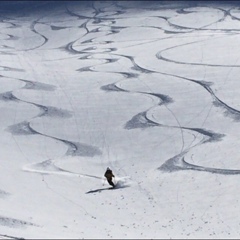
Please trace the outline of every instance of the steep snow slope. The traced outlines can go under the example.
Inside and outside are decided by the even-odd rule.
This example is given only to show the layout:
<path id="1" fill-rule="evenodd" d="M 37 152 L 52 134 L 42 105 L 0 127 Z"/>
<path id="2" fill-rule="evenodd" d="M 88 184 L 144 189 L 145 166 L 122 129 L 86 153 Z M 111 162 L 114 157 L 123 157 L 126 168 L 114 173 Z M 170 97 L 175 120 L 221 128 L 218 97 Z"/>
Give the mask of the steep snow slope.
<path id="1" fill-rule="evenodd" d="M 134 2 L 124 1 L 68 1 L 64 2 L 42 1 L 23 2 L 1 2 L 0 41 L 0 83 L 1 134 L 0 143 L 0 202 L 0 238 L 129 238 L 238 238 L 240 233 L 239 202 L 240 194 L 237 187 L 240 180 L 240 156 L 238 144 L 240 137 L 240 111 L 239 82 L 240 65 L 239 54 L 240 11 L 238 3 L 183 1 Z M 111 190 L 103 176 L 107 166 L 112 169 L 118 183 L 118 189 Z"/>

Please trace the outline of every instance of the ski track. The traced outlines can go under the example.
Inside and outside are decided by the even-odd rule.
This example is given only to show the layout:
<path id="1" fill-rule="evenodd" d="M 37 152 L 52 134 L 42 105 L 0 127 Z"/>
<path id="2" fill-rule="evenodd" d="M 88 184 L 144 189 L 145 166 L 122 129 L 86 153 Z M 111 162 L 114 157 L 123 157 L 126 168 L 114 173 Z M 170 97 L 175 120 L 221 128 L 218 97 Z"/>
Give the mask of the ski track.
<path id="1" fill-rule="evenodd" d="M 184 160 L 184 156 L 190 149 L 183 151 L 184 147 L 184 137 L 182 137 L 183 144 L 181 153 L 169 160 L 158 169 L 169 171 L 169 169 L 206 171 L 207 172 L 223 174 L 239 174 L 240 171 L 236 170 L 220 169 L 216 169 L 192 165 L 188 163 Z M 215 101 L 213 102 L 215 106 L 220 106 L 226 110 L 226 115 L 238 120 L 239 111 L 229 106 L 218 98 L 213 92 L 208 84 L 202 81 L 198 81 L 193 79 L 189 79 L 174 75 L 176 77 L 196 83 L 208 91 Z M 154 127 L 162 127 L 162 125 L 157 123 L 147 117 L 148 110 L 134 116 L 125 124 L 125 128 L 128 129 Z M 139 74 L 150 74 L 156 72 L 149 69 L 146 69 L 138 65 L 135 61 L 133 56 L 114 54 L 115 49 L 110 49 L 113 55 L 122 58 L 126 58 L 131 61 L 133 70 L 139 73 L 125 72 L 114 72 L 117 74 L 122 74 L 125 78 L 135 78 Z M 189 128 L 182 126 L 179 123 L 179 126 L 175 126 L 183 131 L 186 129 L 203 135 L 205 140 L 199 143 L 200 144 L 217 141 L 221 141 L 225 134 L 211 132 L 213 131 L 200 128 Z M 223 12 L 223 16 L 216 21 L 201 27 L 202 28 L 195 28 L 185 27 L 171 23 L 169 19 L 163 18 L 168 22 L 169 26 L 182 30 L 181 33 L 185 30 L 191 30 L 191 32 L 198 31 L 219 31 L 219 29 L 203 29 L 216 23 L 224 21 L 228 15 L 238 20 L 231 15 L 230 12 L 223 9 L 218 9 Z M 240 67 L 237 65 L 227 65 L 191 63 L 178 62 L 161 56 L 161 53 L 167 50 L 180 47 L 182 45 L 177 45 L 157 53 L 156 56 L 159 60 L 165 61 L 176 64 L 197 65 L 212 67 Z M 151 95 L 157 97 L 160 101 L 158 105 L 163 105 L 170 104 L 173 100 L 168 96 L 162 96 L 161 93 L 148 93 L 138 92 L 138 93 Z M 103 90 L 108 91 L 127 92 L 131 93 L 134 92 L 119 87 L 119 82 L 100 87 Z M 93 71 L 90 66 L 77 70 L 80 71 Z M 96 14 L 93 18 L 97 19 L 97 15 L 102 12 L 94 7 Z M 184 14 L 188 14 L 187 10 L 181 9 L 177 13 Z M 237 29 L 222 29 L 223 32 L 229 32 L 234 31 Z M 93 48 L 85 48 L 84 53 L 95 54 L 87 51 Z M 72 43 L 70 52 L 74 52 L 74 43 Z M 101 18 L 97 23 L 104 21 L 105 19 Z M 114 32 L 110 26 L 110 32 L 117 33 L 118 31 Z M 171 100 L 165 101 L 166 97 Z M 161 75 L 165 73 L 157 72 Z M 182 167 L 177 167 L 180 163 Z M 92 38 L 89 42 L 93 42 Z M 194 42 L 190 42 L 189 44 L 193 44 Z M 176 116 L 172 113 L 178 121 Z M 100 52 L 94 51 L 99 54 Z M 102 53 L 109 52 L 109 48 L 108 51 Z M 182 158 L 178 157 L 182 155 Z M 84 44 L 86 44 L 85 40 Z M 200 42 L 202 41 L 195 41 Z"/>
<path id="2" fill-rule="evenodd" d="M 128 27 L 118 28 L 112 26 L 116 21 L 115 17 L 121 17 L 127 10 L 119 5 L 121 3 L 113 3 L 117 11 L 110 17 L 103 17 L 97 16 L 105 13 L 103 8 L 97 8 L 93 3 L 92 8 L 94 11 L 93 16 L 89 17 L 77 14 L 66 5 L 65 6 L 66 13 L 77 18 L 86 20 L 79 28 L 85 29 L 86 33 L 79 38 L 66 44 L 66 45 L 58 50 L 63 50 L 78 57 L 82 60 L 102 54 L 103 58 L 99 58 L 99 65 L 104 64 L 108 64 L 119 61 L 118 59 L 127 59 L 131 64 L 131 69 L 125 69 L 120 72 L 111 72 L 123 76 L 123 80 L 110 84 L 101 86 L 100 89 L 107 92 L 124 92 L 128 94 L 136 93 L 140 95 L 146 95 L 155 98 L 159 101 L 148 109 L 133 116 L 125 123 L 124 128 L 129 131 L 136 128 L 144 129 L 152 127 L 156 128 L 169 127 L 176 128 L 181 131 L 182 141 L 182 147 L 180 153 L 165 161 L 158 169 L 165 172 L 173 173 L 177 171 L 202 171 L 217 174 L 231 175 L 240 174 L 240 170 L 224 169 L 212 168 L 191 164 L 185 161 L 184 156 L 192 149 L 208 142 L 214 143 L 220 141 L 224 138 L 224 134 L 214 132 L 210 129 L 205 129 L 201 127 L 191 128 L 181 125 L 176 114 L 170 110 L 169 106 L 175 102 L 172 96 L 163 94 L 160 92 L 154 92 L 150 89 L 146 92 L 130 90 L 126 88 L 121 87 L 121 82 L 127 80 L 136 79 L 139 75 L 144 74 L 151 76 L 151 73 L 175 77 L 195 84 L 206 91 L 212 98 L 215 107 L 220 107 L 224 109 L 227 117 L 231 117 L 236 121 L 240 121 L 240 111 L 230 106 L 217 97 L 211 88 L 211 85 L 206 82 L 188 78 L 168 73 L 147 69 L 139 65 L 135 60 L 134 56 L 124 55 L 116 53 L 117 48 L 107 47 L 103 50 L 102 46 L 98 51 L 98 44 L 97 37 L 88 39 L 81 42 L 86 48 L 80 51 L 75 48 L 75 44 L 80 41 L 93 32 L 99 32 L 98 27 L 94 30 L 89 30 L 88 24 L 104 25 L 104 21 L 111 22 L 106 31 L 106 36 L 120 33 L 122 29 L 126 29 Z M 39 109 L 39 114 L 34 117 L 10 126 L 6 130 L 15 135 L 38 135 L 59 141 L 67 145 L 68 149 L 65 155 L 91 157 L 102 154 L 101 150 L 94 146 L 62 139 L 36 131 L 31 125 L 32 120 L 43 117 L 72 118 L 71 112 L 55 107 L 40 105 L 33 102 L 23 100 L 16 97 L 13 90 L 0 94 L 0 101 L 10 102 L 8 101 L 23 102 L 32 105 Z M 39 163 L 23 166 L 23 170 L 43 174 L 62 174 L 66 176 L 77 176 L 101 179 L 97 176 L 68 171 L 57 166 L 57 162 L 53 159 L 45 159 Z M 218 21 L 199 28 L 193 28 L 181 26 L 171 23 L 171 19 L 161 16 L 156 16 L 156 18 L 163 18 L 174 31 L 164 30 L 174 35 L 170 38 L 186 33 L 197 31 L 207 31 L 238 32 L 240 29 L 204 29 L 216 23 L 224 21 L 228 15 L 238 21 L 240 19 L 231 14 L 231 10 L 218 9 L 223 12 L 223 16 Z M 176 126 L 169 126 L 163 125 L 148 116 L 148 112 L 152 109 L 157 108 L 165 107 L 175 119 L 177 123 Z M 234 67 L 239 67 L 239 65 L 226 65 L 195 63 L 189 63 L 177 61 L 162 56 L 162 53 L 170 49 L 181 47 L 183 45 L 179 45 L 156 52 L 156 57 L 159 61 L 168 62 L 173 64 L 194 65 L 199 65 L 209 67 L 222 67 L 227 68 Z M 22 89 L 45 91 L 56 91 L 56 86 L 41 83 L 34 81 L 23 79 L 17 79 L 26 83 Z M 36 226 L 35 224 L 15 219 L 0 216 L 0 225 L 12 227 Z M 37 49 L 41 49 L 49 40 L 46 36 L 36 30 L 36 26 L 44 16 L 33 21 L 29 29 L 35 34 L 41 36 L 44 42 L 34 47 L 22 51 L 33 51 Z M 202 135 L 203 139 L 193 146 L 186 147 L 184 140 L 184 131 L 191 131 L 193 135 L 198 134 Z M 23 69 L 12 68 L 0 65 L 1 77 L 6 77 L 3 72 L 10 71 L 25 71 Z M 140 191 L 144 192 L 151 202 L 154 203 L 154 198 L 139 182 L 138 186 Z M 87 67 L 77 69 L 80 75 L 83 71 L 91 72 L 98 72 L 91 68 L 97 65 L 92 65 Z M 179 14 L 187 14 L 191 13 L 186 8 L 175 10 Z M 0 189 L 0 198 L 5 198 L 10 194 Z M 19 26 L 11 22 L 13 20 L 5 18 L 4 23 L 10 23 L 14 28 Z M 66 27 L 57 27 L 49 23 L 53 32 Z M 8 34 L 9 40 L 17 41 L 18 37 Z M 111 45 L 112 41 L 104 41 L 100 45 Z M 93 193 L 105 190 L 103 189 L 95 189 L 87 193 Z M 106 58 L 105 54 L 111 54 L 115 59 Z M 15 50 L 8 49 L 7 54 L 12 54 Z M 16 238 L 2 234 L 0 236 L 14 238 Z M 148 26 L 152 29 L 156 26 Z M 8 77 L 10 79 L 16 80 L 16 79 Z M 192 44 L 196 42 L 187 43 Z M 122 171 L 126 173 L 124 169 Z"/>
<path id="3" fill-rule="evenodd" d="M 93 44 L 97 37 L 81 42 L 87 47 L 83 50 L 79 51 L 74 48 L 75 43 L 92 32 L 92 31 L 99 32 L 98 28 L 91 31 L 88 28 L 88 24 L 92 22 L 97 25 L 104 25 L 104 21 L 111 22 L 106 31 L 106 35 L 119 33 L 124 28 L 111 26 L 115 22 L 115 17 L 99 17 L 98 14 L 104 14 L 104 8 L 97 8 L 92 2 L 92 7 L 94 11 L 92 18 L 80 15 L 69 9 L 66 3 L 65 7 L 66 12 L 71 16 L 86 20 L 80 27 L 84 28 L 86 32 L 81 38 L 69 43 L 65 46 L 64 50 L 70 53 L 79 55 L 83 54 L 87 54 L 92 57 L 96 54 L 103 54 L 110 53 L 115 57 L 128 59 L 132 65 L 132 71 L 120 72 L 116 72 L 114 73 L 124 75 L 124 79 L 131 78 L 135 78 L 140 74 L 145 74 L 158 73 L 156 72 L 142 67 L 137 64 L 133 56 L 122 55 L 114 53 L 117 49 L 113 48 L 107 48 L 102 52 L 97 51 L 98 47 L 97 45 L 88 47 L 87 44 Z M 69 148 L 65 155 L 93 156 L 96 154 L 101 154 L 101 151 L 91 146 L 87 146 L 80 143 L 75 143 L 43 134 L 38 132 L 31 128 L 31 120 L 25 120 L 27 121 L 9 127 L 8 130 L 12 132 L 12 134 L 37 134 L 64 142 Z M 125 128 L 129 130 L 135 128 L 164 127 L 164 126 L 147 117 L 147 113 L 151 108 L 134 116 L 125 124 Z M 157 17 L 163 18 L 169 25 L 169 26 L 180 30 L 181 35 L 187 29 L 187 33 L 197 31 L 219 31 L 215 29 L 204 29 L 216 23 L 224 21 L 228 15 L 236 20 L 240 20 L 231 14 L 229 11 L 219 8 L 217 9 L 223 12 L 223 16 L 216 21 L 199 28 L 191 28 L 171 23 L 171 19 L 160 16 Z M 240 112 L 224 103 L 216 96 L 208 85 L 202 82 L 191 79 L 184 78 L 180 76 L 174 76 L 182 79 L 196 83 L 208 91 L 215 100 L 214 104 L 225 109 L 227 116 L 231 116 L 235 119 L 240 119 Z M 71 117 L 71 114 L 52 107 L 38 105 L 34 103 L 29 102 L 27 103 L 32 104 L 39 108 L 41 112 L 37 117 L 47 116 L 52 117 Z M 169 62 L 175 64 L 198 65 L 204 65 L 210 67 L 239 67 L 239 65 L 224 65 L 197 63 L 191 63 L 179 62 L 162 56 L 161 54 L 169 49 L 174 49 L 183 45 L 178 45 L 163 50 L 157 53 L 156 56 L 159 60 Z M 215 136 L 221 136 L 218 140 L 224 135 L 216 133 L 212 134 L 210 130 L 187 128 L 179 124 L 178 126 L 173 126 L 179 128 L 182 132 L 186 129 L 203 135 L 207 137 L 209 142 L 210 141 L 216 140 Z M 162 96 L 161 93 L 147 92 L 137 92 L 140 94 L 145 94 L 150 95 L 159 99 L 159 106 L 165 106 L 172 103 L 173 101 L 170 96 Z M 45 36 L 36 30 L 35 26 L 45 17 L 43 16 L 32 22 L 30 29 L 32 32 L 42 37 L 44 41 L 40 45 L 30 49 L 26 49 L 25 51 L 34 50 L 42 47 L 49 40 Z M 25 80 L 21 80 L 26 82 L 25 89 L 36 89 L 50 91 L 54 90 L 54 86 L 49 86 L 34 82 Z M 109 91 L 122 91 L 127 92 L 130 94 L 134 92 L 119 87 L 119 82 L 101 87 L 102 90 Z M 16 98 L 12 92 L 7 92 L 0 95 L 0 100 L 7 101 L 23 101 Z M 181 169 L 192 169 L 209 171 L 209 169 L 198 166 L 190 165 L 186 166 L 187 163 L 182 165 Z M 11 68 L 2 66 L 2 71 L 23 71 L 25 70 Z M 80 72 L 87 71 L 92 72 L 96 71 L 91 69 L 92 66 L 77 69 Z M 177 10 L 177 14 L 188 14 L 192 11 L 187 11 L 187 8 Z M 103 57 L 102 59 L 105 60 L 105 64 L 118 60 L 112 60 Z M 116 14 L 120 16 L 122 14 L 126 11 L 123 7 Z M 170 162 L 174 165 L 179 158 L 175 156 Z M 222 29 L 221 31 L 235 31 L 235 29 Z M 14 36 L 10 35 L 11 39 L 18 40 Z M 184 148 L 184 137 L 182 138 L 183 143 L 182 152 Z M 172 100 L 170 101 L 166 101 L 166 97 Z M 170 114 L 174 115 L 177 121 L 177 115 L 176 117 L 173 112 Z M 115 7 L 120 7 L 116 3 Z M 16 27 L 12 22 L 12 27 Z M 53 26 L 52 30 L 57 30 Z M 232 174 L 236 174 L 234 170 Z M 189 44 L 193 44 L 193 42 L 188 43 Z M 109 42 L 105 42 L 107 45 Z M 157 72 L 161 74 L 165 73 Z M 159 169 L 165 169 L 163 167 Z M 183 161 L 182 159 L 178 161 Z"/>
<path id="4" fill-rule="evenodd" d="M 13 228 L 26 228 L 28 226 L 39 226 L 33 223 L 17 219 L 5 217 L 4 216 L 0 216 L 0 226 L 7 226 Z"/>

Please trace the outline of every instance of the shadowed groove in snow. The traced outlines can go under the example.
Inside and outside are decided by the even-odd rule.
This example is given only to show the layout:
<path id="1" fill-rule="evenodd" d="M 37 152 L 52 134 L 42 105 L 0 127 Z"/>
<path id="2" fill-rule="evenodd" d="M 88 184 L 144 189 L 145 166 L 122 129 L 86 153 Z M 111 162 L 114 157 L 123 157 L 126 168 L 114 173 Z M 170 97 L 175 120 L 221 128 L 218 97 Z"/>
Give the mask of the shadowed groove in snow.
<path id="1" fill-rule="evenodd" d="M 65 29 L 68 27 L 61 27 L 52 25 L 50 26 L 53 31 Z"/>
<path id="2" fill-rule="evenodd" d="M 107 58 L 105 59 L 106 63 L 113 63 L 118 61 L 118 59 L 111 58 Z"/>
<path id="3" fill-rule="evenodd" d="M 12 71 L 21 72 L 25 72 L 25 70 L 21 69 L 8 67 L 4 66 L 0 66 L 2 69 L 3 67 L 3 71 Z"/>
<path id="4" fill-rule="evenodd" d="M 48 137 L 54 139 L 58 140 L 64 143 L 69 147 L 65 155 L 78 156 L 93 157 L 97 155 L 101 155 L 102 153 L 98 148 L 90 145 L 79 143 L 72 142 L 62 139 L 57 138 L 52 136 L 50 136 L 40 133 L 36 131 L 32 128 L 30 127 L 30 123 L 26 121 L 23 121 L 23 122 L 9 126 L 6 130 L 14 135 L 30 135 L 37 134 Z"/>
<path id="5" fill-rule="evenodd" d="M 150 73 L 154 73 L 154 71 L 144 68 L 140 67 L 135 61 L 134 57 L 130 56 L 123 55 L 119 55 L 119 56 L 124 57 L 128 59 L 132 62 L 133 66 L 131 68 L 134 70 L 138 71 L 142 73 L 148 73 L 146 74 Z"/>
<path id="6" fill-rule="evenodd" d="M 219 64 L 202 63 L 194 62 L 187 62 L 179 61 L 165 57 L 162 56 L 162 52 L 166 51 L 170 49 L 173 49 L 174 47 L 171 48 L 163 50 L 162 51 L 157 53 L 156 56 L 158 59 L 163 61 L 173 63 L 183 65 L 196 66 L 200 66 L 217 67 L 223 67 L 230 68 L 228 67 L 235 68 L 239 68 L 240 66 L 240 65 L 235 65 L 227 64 L 229 65 Z M 179 47 L 178 45 L 177 47 Z"/>
<path id="7" fill-rule="evenodd" d="M 146 112 L 141 112 L 143 113 L 140 113 L 136 115 L 130 120 L 125 124 L 124 128 L 129 130 L 132 129 L 138 128 L 142 128 L 142 129 L 150 127 L 158 126 L 160 125 L 150 120 L 146 117 Z"/>
<path id="8" fill-rule="evenodd" d="M 4 50 L 2 51 L 0 51 L 0 54 L 3 55 L 9 55 L 7 56 L 11 55 L 12 56 L 17 54 L 13 53 L 9 52 L 11 51 Z"/>
<path id="9" fill-rule="evenodd" d="M 139 74 L 128 72 L 120 72 L 120 74 L 121 74 L 126 78 L 136 78 L 140 75 Z"/>
<path id="10" fill-rule="evenodd" d="M 76 142 L 72 142 L 64 140 L 60 140 L 69 146 L 69 148 L 66 154 L 66 155 L 75 156 L 89 157 L 93 157 L 97 155 L 101 155 L 102 153 L 98 148 L 93 146 L 81 143 Z"/>
<path id="11" fill-rule="evenodd" d="M 2 216 L 0 216 L 0 226 L 5 226 L 11 228 L 24 228 L 28 226 L 38 226 L 34 224 L 33 223 L 22 220 L 14 219 L 16 218 L 10 218 Z"/>
<path id="12" fill-rule="evenodd" d="M 49 91 L 53 91 L 57 88 L 55 86 L 48 84 L 38 82 L 34 82 L 26 80 L 20 79 L 20 80 L 25 82 L 27 84 L 22 88 L 27 89 L 38 90 Z"/>
<path id="13" fill-rule="evenodd" d="M 114 84 L 110 84 L 102 86 L 101 85 L 101 89 L 108 92 L 112 91 L 125 92 L 127 91 L 125 90 L 124 90 L 116 86 L 116 84 L 112 83 Z"/>
<path id="14" fill-rule="evenodd" d="M 214 101 L 213 104 L 215 107 L 219 107 L 223 109 L 224 109 L 224 116 L 232 118 L 233 120 L 239 122 L 240 120 L 240 112 L 237 110 L 232 108 L 225 104 L 220 101 Z"/>
<path id="15" fill-rule="evenodd" d="M 0 96 L 0 100 L 5 101 L 20 101 L 11 93 L 13 92 L 4 92 L 6 93 L 1 93 Z"/>
<path id="16" fill-rule="evenodd" d="M 1 48 L 4 48 L 6 51 L 6 49 L 13 50 L 14 48 L 10 46 L 5 45 L 1 45 Z"/>
<path id="17" fill-rule="evenodd" d="M 193 80 L 189 80 L 191 81 L 201 85 L 202 86 L 211 94 L 214 99 L 213 104 L 215 107 L 219 107 L 225 110 L 224 115 L 231 118 L 236 121 L 240 121 L 240 111 L 231 107 L 217 97 L 214 93 L 210 86 L 213 84 L 211 82 L 199 81 Z"/>
<path id="18" fill-rule="evenodd" d="M 191 164 L 187 163 L 184 159 L 184 158 L 181 159 L 182 163 L 182 164 L 185 169 L 186 170 L 190 170 L 203 171 L 213 173 L 227 175 L 231 175 L 240 174 L 240 170 L 223 169 L 215 168 L 204 167 Z"/>
<path id="19" fill-rule="evenodd" d="M 26 121 L 23 121 L 23 122 L 9 126 L 6 128 L 6 132 L 7 131 L 13 134 L 14 135 L 27 135 L 38 134 L 37 132 L 33 130 L 30 126 L 30 123 Z"/>
<path id="20" fill-rule="evenodd" d="M 191 164 L 186 162 L 184 159 L 184 155 L 187 153 L 189 149 L 188 149 L 168 160 L 157 169 L 166 172 L 173 172 L 183 170 L 190 170 L 203 171 L 207 172 L 223 174 L 227 175 L 228 174 L 240 174 L 240 170 L 235 170 L 223 169 L 204 167 L 200 166 Z M 223 134 L 215 133 L 211 131 L 199 128 L 186 128 L 182 127 L 182 129 L 186 129 L 194 131 L 199 133 L 207 137 L 208 138 L 201 143 L 203 143 L 221 141 L 222 139 L 225 135 Z"/>
<path id="21" fill-rule="evenodd" d="M 38 113 L 38 117 L 43 116 L 59 118 L 68 118 L 72 117 L 72 114 L 67 110 L 60 109 L 55 107 L 49 106 L 45 106 L 34 104 L 35 105 L 41 109 L 42 111 L 39 115 Z"/>
<path id="22" fill-rule="evenodd" d="M 189 14 L 197 11 L 192 11 L 184 9 L 180 9 L 175 11 L 177 12 L 175 13 L 182 14 Z"/>
<path id="23" fill-rule="evenodd" d="M 91 65 L 90 67 L 85 67 L 75 70 L 81 72 L 85 72 L 89 71 L 90 72 L 94 70 L 91 69 Z"/>
<path id="24" fill-rule="evenodd" d="M 93 51 L 97 49 L 94 45 L 93 47 L 88 47 L 80 51 L 83 52 Z"/>
<path id="25" fill-rule="evenodd" d="M 33 21 L 30 27 L 31 31 L 42 38 L 43 40 L 44 41 L 40 44 L 32 48 L 26 49 L 25 50 L 25 51 L 34 50 L 38 48 L 39 48 L 44 45 L 48 42 L 48 38 L 39 32 L 35 29 L 36 25 L 39 23 L 37 19 L 36 21 Z"/>
<path id="26" fill-rule="evenodd" d="M 13 236 L 5 234 L 0 234 L 0 237 L 4 237 L 4 239 L 15 239 L 24 240 L 24 238 L 20 237 Z"/>
<path id="27" fill-rule="evenodd" d="M 200 166 L 188 163 L 185 161 L 183 155 L 186 154 L 187 151 L 185 151 L 185 152 L 175 156 L 172 158 L 168 160 L 160 167 L 157 169 L 165 172 L 173 172 L 185 170 L 191 170 L 198 171 L 209 172 L 215 174 L 229 175 L 233 175 L 240 174 L 240 170 L 223 169 L 217 168 L 213 168 Z"/>
<path id="28" fill-rule="evenodd" d="M 74 45 L 75 41 L 72 42 L 71 42 L 62 47 L 59 47 L 59 49 L 67 52 L 71 54 L 77 54 L 82 53 L 78 51 L 73 48 L 73 43 Z"/>
<path id="29" fill-rule="evenodd" d="M 192 80 L 194 79 L 182 78 L 188 80 L 192 82 L 196 83 L 200 85 L 208 91 L 214 99 L 213 104 L 216 108 L 217 107 L 221 108 L 225 110 L 224 113 L 225 116 L 228 117 L 232 118 L 235 121 L 240 121 L 240 111 L 236 109 L 231 107 L 217 97 L 213 91 L 210 86 L 214 84 L 212 82 L 202 81 Z M 173 74 L 172 76 L 174 76 Z"/>
<path id="30" fill-rule="evenodd" d="M 182 31 L 174 30 L 176 31 L 172 30 L 164 30 L 164 33 L 167 34 L 178 34 L 187 33 L 190 31 Z"/>
<path id="31" fill-rule="evenodd" d="M 215 83 L 211 82 L 202 80 L 195 80 L 187 78 L 183 78 L 183 79 L 188 80 L 190 81 L 198 84 L 205 88 L 208 92 L 214 95 L 214 94 L 211 88 L 210 87 Z"/>
<path id="32" fill-rule="evenodd" d="M 8 40 L 14 40 L 15 41 L 21 39 L 19 37 L 12 35 L 9 34 L 8 37 L 9 37 Z"/>
<path id="33" fill-rule="evenodd" d="M 83 53 L 79 53 L 81 54 L 85 55 L 84 56 L 77 58 L 81 60 L 85 60 L 91 58 L 92 55 L 91 54 Z"/>
<path id="34" fill-rule="evenodd" d="M 30 127 L 30 123 L 26 121 L 23 121 L 23 122 L 7 127 L 6 131 L 7 131 L 13 134 L 14 135 L 30 135 L 37 134 L 48 137 L 54 139 L 58 140 L 68 145 L 68 149 L 66 153 L 66 155 L 76 156 L 93 157 L 97 155 L 101 155 L 102 153 L 98 148 L 93 146 L 81 143 L 77 143 L 68 141 L 63 139 L 56 138 L 52 136 L 50 136 L 40 133 L 36 131 L 32 128 Z"/>
<path id="35" fill-rule="evenodd" d="M 172 98 L 167 95 L 162 94 L 148 93 L 148 94 L 159 98 L 161 101 L 160 105 L 165 104 L 166 105 L 174 102 Z"/>
<path id="36" fill-rule="evenodd" d="M 184 155 L 185 153 L 186 155 L 187 151 L 184 151 L 184 152 L 177 155 L 172 158 L 171 158 L 168 160 L 157 169 L 160 170 L 164 172 L 173 172 L 181 170 L 187 170 L 182 166 L 182 162 L 181 159 Z"/>
<path id="37" fill-rule="evenodd" d="M 145 111 L 133 116 L 133 118 L 126 123 L 124 128 L 127 129 L 142 128 L 142 129 L 150 127 L 160 126 L 162 124 L 159 124 L 151 120 L 147 117 L 147 111 Z M 150 93 L 140 92 L 141 93 L 151 95 L 156 97 L 160 99 L 162 101 L 158 104 L 160 105 L 165 104 L 165 105 L 173 102 L 173 99 L 167 95 L 161 94 Z"/>
<path id="38" fill-rule="evenodd" d="M 185 129 L 195 131 L 203 135 L 208 137 L 209 138 L 202 143 L 212 142 L 216 142 L 221 141 L 224 136 L 225 138 L 225 134 L 216 133 L 212 131 L 203 129 L 201 128 L 192 128 L 182 127 L 182 129 Z"/>

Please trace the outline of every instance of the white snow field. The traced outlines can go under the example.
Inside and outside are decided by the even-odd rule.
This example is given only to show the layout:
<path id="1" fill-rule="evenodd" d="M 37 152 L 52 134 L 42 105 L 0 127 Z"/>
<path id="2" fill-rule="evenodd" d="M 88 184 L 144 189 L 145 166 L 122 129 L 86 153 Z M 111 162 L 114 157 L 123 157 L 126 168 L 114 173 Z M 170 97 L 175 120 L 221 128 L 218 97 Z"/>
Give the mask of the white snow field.
<path id="1" fill-rule="evenodd" d="M 12 239 L 87 239 L 162 239 L 179 238 L 224 239 L 240 237 L 240 46 L 240 2 L 180 1 L 64 1 L 35 1 L 0 2 L 0 131 L 0 237 Z M 118 184 L 116 189 L 111 189 L 103 176 L 107 167 L 111 168 L 116 177 L 113 181 Z"/>

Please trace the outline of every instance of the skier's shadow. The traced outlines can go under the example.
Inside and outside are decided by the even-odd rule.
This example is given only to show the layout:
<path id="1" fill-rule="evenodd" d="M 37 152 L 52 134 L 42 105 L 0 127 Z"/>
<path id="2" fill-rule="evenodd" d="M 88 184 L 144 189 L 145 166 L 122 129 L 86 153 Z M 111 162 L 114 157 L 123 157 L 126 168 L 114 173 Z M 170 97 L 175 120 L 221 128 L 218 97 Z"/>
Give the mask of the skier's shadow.
<path id="1" fill-rule="evenodd" d="M 87 192 L 86 193 L 86 194 L 99 192 L 107 190 L 115 190 L 116 189 L 130 187 L 127 185 L 123 185 L 125 186 L 118 186 L 105 188 L 101 188 L 93 190 L 91 190 Z"/>
<path id="2" fill-rule="evenodd" d="M 106 190 L 114 189 L 111 187 L 107 188 L 101 188 L 93 190 L 91 190 L 87 192 L 86 193 L 86 194 L 100 192 Z"/>

